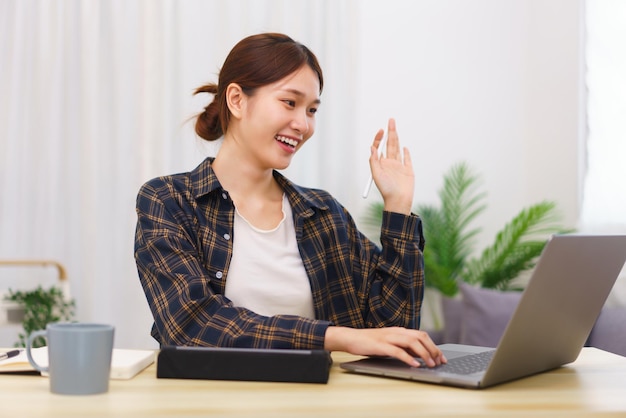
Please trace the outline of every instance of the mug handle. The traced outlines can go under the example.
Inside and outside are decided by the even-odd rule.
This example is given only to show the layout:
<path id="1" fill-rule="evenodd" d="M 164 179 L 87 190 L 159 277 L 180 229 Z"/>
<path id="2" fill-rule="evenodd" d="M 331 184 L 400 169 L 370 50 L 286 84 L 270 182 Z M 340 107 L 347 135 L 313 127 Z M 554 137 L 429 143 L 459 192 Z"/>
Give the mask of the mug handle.
<path id="1" fill-rule="evenodd" d="M 50 367 L 45 367 L 41 366 L 35 362 L 32 356 L 31 352 L 32 344 L 34 339 L 40 337 L 46 337 L 46 330 L 39 330 L 31 333 L 27 341 L 26 353 L 30 364 L 37 370 L 41 372 L 48 372 Z"/>

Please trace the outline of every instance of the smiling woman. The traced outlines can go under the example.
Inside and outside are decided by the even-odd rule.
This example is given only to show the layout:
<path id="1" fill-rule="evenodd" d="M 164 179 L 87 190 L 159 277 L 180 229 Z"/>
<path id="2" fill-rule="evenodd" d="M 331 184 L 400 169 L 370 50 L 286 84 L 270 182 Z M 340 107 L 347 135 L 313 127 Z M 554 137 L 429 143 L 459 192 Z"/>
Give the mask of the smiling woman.
<path id="1" fill-rule="evenodd" d="M 288 167 L 294 154 L 315 132 L 315 114 L 319 105 L 320 73 L 313 70 L 308 65 L 304 65 L 281 80 L 257 88 L 249 93 L 237 83 L 230 83 L 226 89 L 226 98 L 227 110 L 230 115 L 228 128 L 225 133 L 225 139 L 231 137 L 235 139 L 221 149 L 219 154 L 229 154 L 227 158 L 217 158 L 213 168 L 217 171 L 223 170 L 222 161 L 231 162 L 240 155 L 241 147 L 247 147 L 256 153 L 261 164 L 265 164 L 265 168 L 283 169 Z M 274 153 L 273 149 L 277 144 L 284 153 Z M 248 145 L 243 141 L 252 141 Z"/>
<path id="2" fill-rule="evenodd" d="M 315 72 L 318 79 L 319 87 L 315 94 L 321 94 L 323 87 L 323 80 L 322 71 L 316 58 L 306 46 L 294 42 L 280 34 L 267 34 L 263 37 L 249 37 L 246 42 L 241 42 L 235 45 L 224 62 L 217 84 L 212 83 L 196 88 L 196 93 L 209 93 L 215 95 L 214 99 L 198 117 L 196 124 L 196 132 L 204 139 L 210 141 L 220 138 L 229 124 L 231 114 L 228 109 L 226 89 L 233 83 L 239 86 L 244 93 L 249 95 L 257 88 L 277 82 L 300 69 L 305 65 Z M 269 53 L 274 58 L 271 62 L 266 59 Z"/>
<path id="3" fill-rule="evenodd" d="M 426 333 L 417 330 L 423 292 L 423 238 L 420 218 L 410 212 L 413 197 L 414 179 L 409 151 L 401 148 L 393 119 L 389 124 L 385 159 L 379 158 L 377 148 L 383 137 L 383 130 L 378 131 L 370 148 L 371 174 L 384 199 L 380 249 L 362 234 L 345 208 L 326 191 L 297 186 L 275 170 L 288 167 L 293 156 L 315 132 L 315 118 L 323 85 L 322 71 L 313 52 L 284 34 L 265 33 L 244 38 L 231 50 L 220 72 L 218 84 L 207 84 L 195 91 L 211 93 L 215 98 L 198 117 L 195 131 L 208 142 L 223 136 L 224 140 L 215 158 L 208 158 L 191 172 L 152 179 L 141 188 L 137 201 L 138 220 L 135 244 L 135 256 L 141 282 L 155 320 L 152 334 L 161 345 L 185 345 L 339 350 L 355 354 L 394 356 L 412 365 L 419 365 L 414 356 L 422 357 L 429 366 L 447 361 Z"/>

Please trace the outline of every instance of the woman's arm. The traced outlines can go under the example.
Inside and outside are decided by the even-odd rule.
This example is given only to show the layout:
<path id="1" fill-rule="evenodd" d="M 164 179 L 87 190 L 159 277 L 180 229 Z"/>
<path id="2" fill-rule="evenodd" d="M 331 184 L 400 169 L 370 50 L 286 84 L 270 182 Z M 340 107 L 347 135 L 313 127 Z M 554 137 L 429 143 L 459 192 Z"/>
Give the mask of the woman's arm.
<path id="1" fill-rule="evenodd" d="M 382 253 L 368 262 L 366 253 L 361 256 L 362 262 L 370 267 L 363 269 L 368 284 L 365 296 L 367 303 L 366 322 L 370 326 L 379 327 L 394 323 L 417 328 L 424 284 L 422 251 L 424 247 L 421 220 L 411 213 L 414 184 L 414 175 L 409 152 L 406 148 L 401 150 L 394 120 L 390 118 L 388 126 L 387 156 L 379 159 L 377 149 L 385 133 L 381 130 L 377 133 L 371 148 L 370 165 L 373 178 L 384 200 L 383 223 L 381 233 Z M 390 327 L 358 329 L 331 326 L 326 330 L 325 347 L 330 350 L 338 350 L 360 355 L 378 355 L 395 357 L 412 366 L 420 366 L 414 357 L 421 357 L 430 368 L 448 361 L 426 332 L 403 327 Z M 354 235 L 353 242 L 360 242 Z"/>
<path id="2" fill-rule="evenodd" d="M 367 292 L 364 296 L 367 302 L 366 323 L 368 327 L 399 326 L 415 329 L 419 328 L 423 296 L 425 283 L 423 257 L 424 241 L 422 230 L 421 219 L 414 215 L 407 216 L 392 212 L 383 211 L 380 240 L 383 247 L 377 251 L 376 256 L 362 260 L 366 268 Z"/>

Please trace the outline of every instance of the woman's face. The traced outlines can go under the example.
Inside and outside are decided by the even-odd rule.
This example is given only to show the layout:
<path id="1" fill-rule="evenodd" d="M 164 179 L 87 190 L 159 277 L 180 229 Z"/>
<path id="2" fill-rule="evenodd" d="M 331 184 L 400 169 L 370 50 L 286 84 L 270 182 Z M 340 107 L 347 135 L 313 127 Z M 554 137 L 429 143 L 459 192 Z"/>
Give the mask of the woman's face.
<path id="1" fill-rule="evenodd" d="M 293 156 L 313 134 L 315 129 L 315 114 L 320 103 L 319 96 L 319 80 L 316 74 L 309 66 L 305 65 L 290 75 L 276 82 L 257 89 L 252 96 L 245 96 L 242 114 L 237 131 L 238 139 L 263 168 L 283 169 L 289 165 Z"/>

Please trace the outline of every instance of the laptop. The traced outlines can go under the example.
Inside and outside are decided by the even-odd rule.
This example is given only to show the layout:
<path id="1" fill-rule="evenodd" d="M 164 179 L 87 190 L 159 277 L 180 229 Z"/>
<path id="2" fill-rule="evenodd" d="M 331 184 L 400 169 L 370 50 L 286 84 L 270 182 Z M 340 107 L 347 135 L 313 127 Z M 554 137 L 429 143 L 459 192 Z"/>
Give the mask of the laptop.
<path id="1" fill-rule="evenodd" d="M 449 363 L 435 368 L 411 367 L 394 358 L 373 357 L 341 363 L 340 367 L 351 372 L 468 388 L 484 388 L 550 370 L 575 361 L 583 347 L 618 276 L 626 261 L 626 235 L 591 235 L 566 234 L 552 236 L 547 242 L 517 307 L 496 348 L 483 347 L 455 344 L 440 345 Z M 461 367 L 464 362 L 471 365 Z"/>

